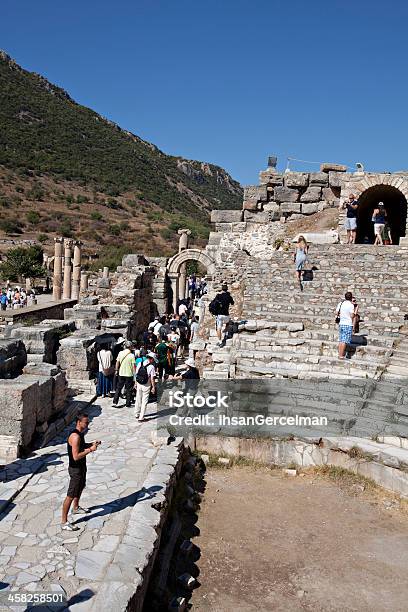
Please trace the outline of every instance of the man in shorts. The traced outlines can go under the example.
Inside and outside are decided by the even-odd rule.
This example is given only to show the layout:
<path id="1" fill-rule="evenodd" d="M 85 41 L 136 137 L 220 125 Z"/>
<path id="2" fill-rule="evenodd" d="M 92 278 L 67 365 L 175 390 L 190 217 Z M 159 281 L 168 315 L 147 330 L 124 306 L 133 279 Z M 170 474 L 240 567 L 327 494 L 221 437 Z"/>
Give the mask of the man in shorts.
<path id="1" fill-rule="evenodd" d="M 86 456 L 90 453 L 95 452 L 100 444 L 100 440 L 89 443 L 85 443 L 85 434 L 89 425 L 89 418 L 87 414 L 83 413 L 79 413 L 76 420 L 76 427 L 73 432 L 69 435 L 67 442 L 67 449 L 69 460 L 69 465 L 68 469 L 70 480 L 66 497 L 63 503 L 61 526 L 62 530 L 71 531 L 77 531 L 79 528 L 68 521 L 68 514 L 72 504 L 73 505 L 72 514 L 87 514 L 91 511 L 84 507 L 79 506 L 79 502 L 82 492 L 86 485 L 86 475 L 87 471 L 86 460 Z"/>
<path id="2" fill-rule="evenodd" d="M 346 292 L 345 295 L 344 300 L 337 305 L 336 314 L 339 320 L 339 340 L 338 351 L 339 359 L 344 359 L 345 357 L 347 346 L 351 344 L 352 339 L 353 327 L 355 317 L 358 313 L 358 308 L 357 304 L 353 302 L 353 297 L 351 292 Z"/>
<path id="3" fill-rule="evenodd" d="M 345 228 L 347 232 L 347 244 L 354 244 L 356 239 L 357 221 L 358 202 L 355 198 L 354 194 L 350 194 L 348 200 L 342 205 L 346 210 Z"/>

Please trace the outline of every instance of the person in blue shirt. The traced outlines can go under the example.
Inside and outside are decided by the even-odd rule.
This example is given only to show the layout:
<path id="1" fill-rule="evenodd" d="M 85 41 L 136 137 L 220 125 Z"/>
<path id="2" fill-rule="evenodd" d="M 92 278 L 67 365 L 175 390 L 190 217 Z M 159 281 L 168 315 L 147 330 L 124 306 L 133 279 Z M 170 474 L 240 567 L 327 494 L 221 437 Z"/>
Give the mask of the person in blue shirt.
<path id="1" fill-rule="evenodd" d="M 1 310 L 4 311 L 6 310 L 8 304 L 8 300 L 6 292 L 3 290 L 0 296 L 0 302 Z"/>

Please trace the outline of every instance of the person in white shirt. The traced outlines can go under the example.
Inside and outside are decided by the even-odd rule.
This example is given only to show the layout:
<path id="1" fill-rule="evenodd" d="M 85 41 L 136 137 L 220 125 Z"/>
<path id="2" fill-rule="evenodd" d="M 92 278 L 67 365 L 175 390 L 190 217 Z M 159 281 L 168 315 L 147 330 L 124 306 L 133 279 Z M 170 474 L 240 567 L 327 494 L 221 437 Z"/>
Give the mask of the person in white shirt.
<path id="1" fill-rule="evenodd" d="M 140 421 L 143 421 L 150 393 L 155 393 L 155 368 L 154 364 L 155 360 L 155 355 L 152 353 L 148 353 L 146 359 L 142 362 L 138 363 L 135 373 L 136 385 L 135 417 Z"/>
<path id="2" fill-rule="evenodd" d="M 178 311 L 179 316 L 183 316 L 187 311 L 187 305 L 185 303 L 181 303 L 179 306 Z"/>
<path id="3" fill-rule="evenodd" d="M 336 309 L 336 320 L 339 324 L 339 344 L 338 348 L 339 354 L 339 359 L 344 359 L 345 357 L 347 345 L 351 344 L 353 329 L 353 321 L 356 314 L 357 314 L 358 308 L 353 302 L 353 297 L 351 292 L 345 292 L 345 299 L 339 303 Z"/>

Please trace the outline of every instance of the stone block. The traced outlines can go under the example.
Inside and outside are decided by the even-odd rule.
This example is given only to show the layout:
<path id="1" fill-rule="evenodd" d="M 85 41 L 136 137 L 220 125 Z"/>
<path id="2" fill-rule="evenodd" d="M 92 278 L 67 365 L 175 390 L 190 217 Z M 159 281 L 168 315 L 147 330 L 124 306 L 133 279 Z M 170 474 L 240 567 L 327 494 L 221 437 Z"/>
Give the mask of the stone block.
<path id="1" fill-rule="evenodd" d="M 347 172 L 347 167 L 346 165 L 327 163 L 322 163 L 320 167 L 320 171 L 323 172 L 327 173 L 332 171 L 337 172 Z"/>
<path id="2" fill-rule="evenodd" d="M 318 212 L 319 208 L 319 203 L 314 202 L 316 203 L 303 203 L 301 207 L 301 212 L 308 215 L 311 214 Z"/>
<path id="3" fill-rule="evenodd" d="M 264 212 L 260 212 L 244 211 L 244 219 L 245 221 L 249 221 L 253 223 L 266 223 L 270 220 L 269 219 L 268 213 Z"/>
<path id="4" fill-rule="evenodd" d="M 309 183 L 309 176 L 307 173 L 293 172 L 289 172 L 284 174 L 284 183 L 286 187 L 307 187 Z"/>
<path id="5" fill-rule="evenodd" d="M 277 204 L 277 203 L 272 201 L 265 204 L 264 205 L 264 212 L 270 212 L 274 213 L 279 212 L 280 208 L 279 204 Z"/>
<path id="6" fill-rule="evenodd" d="M 329 185 L 332 187 L 341 187 L 343 184 L 345 179 L 344 175 L 343 175 L 339 172 L 330 171 L 329 174 Z"/>
<path id="7" fill-rule="evenodd" d="M 328 202 L 332 202 L 339 203 L 340 190 L 337 188 L 328 187 L 322 189 L 322 198 Z"/>
<path id="8" fill-rule="evenodd" d="M 24 344 L 21 339 L 0 339 L 0 378 L 7 378 L 15 375 L 21 372 L 22 368 L 27 364 L 27 358 L 26 349 Z"/>
<path id="9" fill-rule="evenodd" d="M 301 195 L 300 200 L 302 202 L 315 202 L 321 199 L 322 188 L 319 186 L 312 186 L 307 188 L 305 192 Z"/>
<path id="10" fill-rule="evenodd" d="M 11 435 L 15 436 L 17 445 L 27 447 L 30 443 L 35 432 L 36 422 L 36 416 L 38 412 L 40 400 L 39 393 L 39 383 L 32 377 L 23 375 L 13 380 L 0 380 L 0 431 L 5 435 Z"/>
<path id="11" fill-rule="evenodd" d="M 242 210 L 213 210 L 211 213 L 211 222 L 216 223 L 233 223 L 242 221 Z"/>
<path id="12" fill-rule="evenodd" d="M 259 181 L 261 185 L 283 185 L 283 178 L 282 174 L 275 173 L 273 169 L 267 169 L 259 173 Z"/>
<path id="13" fill-rule="evenodd" d="M 97 281 L 97 287 L 100 288 L 104 288 L 109 289 L 110 285 L 110 279 L 108 278 L 99 278 Z"/>
<path id="14" fill-rule="evenodd" d="M 300 203 L 288 202 L 283 202 L 280 207 L 280 212 L 285 214 L 300 213 L 301 211 L 301 205 Z"/>
<path id="15" fill-rule="evenodd" d="M 257 204 L 257 200 L 253 199 L 254 200 L 244 200 L 243 205 L 243 210 L 256 211 L 258 207 Z"/>
<path id="16" fill-rule="evenodd" d="M 259 186 L 255 185 L 252 185 L 244 187 L 244 200 L 248 200 L 265 201 L 267 200 L 267 192 L 266 185 L 261 185 Z"/>
<path id="17" fill-rule="evenodd" d="M 127 254 L 129 255 L 125 255 L 122 259 L 122 266 L 131 268 L 137 266 L 143 266 L 147 264 L 148 263 L 143 254 Z"/>
<path id="18" fill-rule="evenodd" d="M 328 173 L 324 172 L 318 172 L 314 173 L 310 173 L 309 178 L 309 182 L 312 186 L 314 184 L 327 185 L 328 183 Z"/>
<path id="19" fill-rule="evenodd" d="M 279 187 L 279 186 L 274 189 L 274 197 L 275 201 L 279 203 L 284 202 L 297 202 L 299 197 L 299 190 L 297 189 L 285 187 Z"/>

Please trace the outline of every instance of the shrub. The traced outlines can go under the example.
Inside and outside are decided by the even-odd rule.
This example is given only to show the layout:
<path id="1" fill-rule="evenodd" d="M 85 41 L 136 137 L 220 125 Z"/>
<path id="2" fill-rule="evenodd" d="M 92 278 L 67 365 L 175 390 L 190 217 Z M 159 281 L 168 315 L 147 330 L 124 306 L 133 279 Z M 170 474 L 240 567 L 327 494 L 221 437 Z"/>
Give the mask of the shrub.
<path id="1" fill-rule="evenodd" d="M 82 195 L 78 195 L 76 199 L 76 202 L 79 204 L 85 203 L 89 202 L 89 198 L 86 196 Z"/>
<path id="2" fill-rule="evenodd" d="M 111 235 L 118 236 L 121 234 L 121 229 L 119 225 L 115 224 L 109 226 L 109 232 Z"/>
<path id="3" fill-rule="evenodd" d="M 4 231 L 7 234 L 18 234 L 22 233 L 22 225 L 19 221 L 10 219 L 4 219 L 0 220 L 0 229 Z"/>
<path id="4" fill-rule="evenodd" d="M 90 216 L 92 220 L 97 221 L 99 221 L 103 219 L 103 215 L 99 212 L 97 211 L 93 211 Z"/>
<path id="5" fill-rule="evenodd" d="M 39 235 L 38 233 L 37 239 L 41 244 L 45 244 L 43 243 L 47 242 L 48 238 L 47 234 L 41 233 Z"/>
<path id="6" fill-rule="evenodd" d="M 38 224 L 40 220 L 40 214 L 36 211 L 31 210 L 26 213 L 26 217 L 28 222 L 34 225 Z"/>

